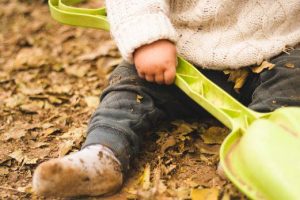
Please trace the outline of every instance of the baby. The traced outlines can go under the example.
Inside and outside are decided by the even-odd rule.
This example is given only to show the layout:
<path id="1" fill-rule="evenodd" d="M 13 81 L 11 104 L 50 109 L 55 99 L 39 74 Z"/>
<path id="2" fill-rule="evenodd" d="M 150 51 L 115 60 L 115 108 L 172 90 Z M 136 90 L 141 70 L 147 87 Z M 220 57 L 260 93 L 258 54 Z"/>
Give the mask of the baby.
<path id="1" fill-rule="evenodd" d="M 107 0 L 106 3 L 111 31 L 124 60 L 111 74 L 109 86 L 105 89 L 101 97 L 101 104 L 92 117 L 89 125 L 87 138 L 81 150 L 76 153 L 42 163 L 36 170 L 33 177 L 33 188 L 38 194 L 48 196 L 60 196 L 64 197 L 85 195 L 92 196 L 113 194 L 122 186 L 126 173 L 130 167 L 130 160 L 138 154 L 143 133 L 148 131 L 157 126 L 160 121 L 177 118 L 189 118 L 203 115 L 205 111 L 190 99 L 179 89 L 173 85 L 176 71 L 177 59 L 177 53 L 197 66 L 201 72 L 250 108 L 262 112 L 268 112 L 283 106 L 300 106 L 300 49 L 294 48 L 300 41 L 300 0 L 294 0 L 188 0 Z M 235 92 L 222 70 L 255 66 L 267 59 L 276 66 L 271 70 L 266 70 L 259 74 L 250 74 L 239 94 Z"/>

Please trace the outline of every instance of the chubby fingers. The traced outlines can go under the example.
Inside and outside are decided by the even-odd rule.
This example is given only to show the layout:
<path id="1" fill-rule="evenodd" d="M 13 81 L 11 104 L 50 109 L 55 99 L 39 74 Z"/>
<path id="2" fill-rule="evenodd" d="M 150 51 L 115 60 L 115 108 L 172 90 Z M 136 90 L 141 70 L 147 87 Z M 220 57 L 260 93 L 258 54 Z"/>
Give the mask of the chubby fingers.
<path id="1" fill-rule="evenodd" d="M 147 80 L 149 82 L 154 82 L 158 84 L 165 84 L 169 85 L 173 83 L 175 79 L 176 69 L 176 67 L 169 67 L 163 71 L 159 71 L 153 74 L 154 73 L 146 73 L 148 72 L 138 70 L 138 74 L 140 78 Z"/>
<path id="2" fill-rule="evenodd" d="M 154 75 L 150 74 L 145 74 L 145 79 L 150 82 L 154 82 L 155 80 Z"/>
<path id="3" fill-rule="evenodd" d="M 171 67 L 164 71 L 164 83 L 168 85 L 172 84 L 174 82 L 176 74 L 176 69 L 175 67 Z"/>
<path id="4" fill-rule="evenodd" d="M 162 72 L 155 75 L 155 82 L 158 84 L 164 84 L 165 83 L 164 80 L 164 72 Z"/>

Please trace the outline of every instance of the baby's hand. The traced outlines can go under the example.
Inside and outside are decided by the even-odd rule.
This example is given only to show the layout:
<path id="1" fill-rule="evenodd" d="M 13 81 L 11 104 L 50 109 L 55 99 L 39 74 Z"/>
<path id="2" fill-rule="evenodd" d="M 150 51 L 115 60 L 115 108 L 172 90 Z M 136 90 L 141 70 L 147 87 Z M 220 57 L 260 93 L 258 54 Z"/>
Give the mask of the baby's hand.
<path id="1" fill-rule="evenodd" d="M 147 80 L 151 82 L 155 82 L 159 84 L 172 84 L 175 78 L 176 70 L 177 59 L 176 52 L 176 47 L 171 41 L 163 39 L 165 40 L 159 40 L 147 45 L 142 46 L 137 49 L 134 53 L 134 62 L 137 70 L 140 77 Z"/>

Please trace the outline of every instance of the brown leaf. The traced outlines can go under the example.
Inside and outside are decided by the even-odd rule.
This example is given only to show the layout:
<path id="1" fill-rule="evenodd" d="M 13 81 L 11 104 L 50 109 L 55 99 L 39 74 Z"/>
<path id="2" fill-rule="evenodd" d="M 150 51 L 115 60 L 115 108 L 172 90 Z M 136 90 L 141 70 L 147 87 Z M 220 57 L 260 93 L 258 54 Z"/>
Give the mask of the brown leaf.
<path id="1" fill-rule="evenodd" d="M 33 86 L 29 87 L 28 85 L 22 84 L 19 83 L 19 89 L 23 94 L 28 95 L 35 95 L 42 94 L 44 92 L 44 88 L 41 86 Z"/>
<path id="2" fill-rule="evenodd" d="M 34 142 L 31 146 L 30 144 L 30 148 L 34 149 L 39 148 L 45 147 L 49 146 L 49 143 L 41 142 Z"/>
<path id="3" fill-rule="evenodd" d="M 219 190 L 215 188 L 211 188 L 209 189 L 192 189 L 191 194 L 191 196 L 192 200 L 218 200 L 219 192 Z"/>
<path id="4" fill-rule="evenodd" d="M 112 57 L 102 57 L 99 59 L 98 60 L 96 64 L 97 66 L 97 70 L 98 74 L 109 74 L 117 65 L 121 63 L 122 59 L 123 58 L 117 57 L 118 58 Z"/>
<path id="5" fill-rule="evenodd" d="M 17 128 L 15 127 L 9 130 L 9 131 L 5 133 L 3 139 L 0 140 L 5 141 L 7 141 L 11 139 L 17 140 L 22 138 L 26 135 L 27 131 L 23 128 Z"/>
<path id="6" fill-rule="evenodd" d="M 150 188 L 150 183 L 151 185 L 150 178 L 150 165 L 151 164 L 147 163 L 145 168 L 141 177 L 139 177 L 139 182 L 143 189 L 146 190 Z"/>
<path id="7" fill-rule="evenodd" d="M 35 114 L 40 113 L 38 112 L 42 109 L 43 105 L 43 102 L 40 103 L 36 102 L 31 102 L 33 103 L 25 104 L 20 106 L 20 111 L 27 114 Z"/>
<path id="8" fill-rule="evenodd" d="M 225 138 L 228 134 L 228 130 L 224 128 L 218 127 L 210 127 L 207 131 L 200 135 L 203 140 L 205 144 L 221 144 Z"/>
<path id="9" fill-rule="evenodd" d="M 63 134 L 60 138 L 65 140 L 69 140 L 73 142 L 73 146 L 77 147 L 81 146 L 80 145 L 83 141 L 83 140 L 86 136 L 86 128 L 84 127 L 80 127 L 78 128 L 72 128 L 67 132 Z"/>
<path id="10" fill-rule="evenodd" d="M 137 94 L 136 100 L 138 103 L 142 103 L 141 102 L 143 98 L 142 96 L 138 95 Z"/>
<path id="11" fill-rule="evenodd" d="M 100 43 L 97 50 L 87 53 L 78 57 L 78 60 L 81 61 L 91 61 L 97 59 L 98 57 L 108 55 L 110 50 L 113 49 L 117 48 L 116 47 L 114 42 L 110 40 L 111 41 L 107 41 Z"/>
<path id="12" fill-rule="evenodd" d="M 62 101 L 61 99 L 54 96 L 48 96 L 48 98 L 49 102 L 55 105 L 59 105 L 63 103 L 63 99 Z"/>
<path id="13" fill-rule="evenodd" d="M 73 145 L 73 141 L 67 140 L 69 141 L 66 141 L 60 144 L 59 147 L 59 157 L 61 157 L 65 155 L 71 151 L 74 144 Z"/>
<path id="14" fill-rule="evenodd" d="M 84 98 L 84 99 L 88 107 L 93 108 L 97 108 L 99 104 L 99 97 L 95 96 L 87 96 L 85 97 Z"/>
<path id="15" fill-rule="evenodd" d="M 22 163 L 23 159 L 24 161 L 25 156 L 21 150 L 17 150 L 8 155 L 12 158 L 15 159 L 18 163 Z"/>
<path id="16" fill-rule="evenodd" d="M 247 69 L 241 68 L 243 69 L 234 70 L 230 71 L 230 75 L 229 76 L 228 81 L 234 82 L 234 88 L 236 92 L 240 92 L 239 91 L 243 86 L 246 81 L 247 76 L 248 78 L 249 72 Z"/>
<path id="17" fill-rule="evenodd" d="M 294 68 L 296 66 L 292 63 L 287 63 L 286 62 L 285 67 L 290 68 Z"/>
<path id="18" fill-rule="evenodd" d="M 174 146 L 176 144 L 176 140 L 174 136 L 171 136 L 167 138 L 167 139 L 161 147 L 161 153 L 163 153 L 170 147 Z"/>
<path id="19" fill-rule="evenodd" d="M 25 164 L 31 165 L 32 164 L 36 164 L 38 160 L 38 158 L 28 158 L 26 155 L 23 162 Z"/>
<path id="20" fill-rule="evenodd" d="M 61 131 L 61 129 L 57 127 L 49 127 L 51 128 L 47 128 L 47 129 L 43 131 L 43 135 L 44 137 L 48 137 L 50 135 L 57 133 Z"/>
<path id="21" fill-rule="evenodd" d="M 10 97 L 4 100 L 5 105 L 9 108 L 14 108 L 20 105 L 26 101 L 26 97 L 24 95 L 20 94 L 16 94 L 16 95 Z"/>
<path id="22" fill-rule="evenodd" d="M 198 147 L 201 153 L 212 155 L 216 155 L 219 154 L 220 146 L 218 145 L 214 145 L 202 144 Z"/>
<path id="23" fill-rule="evenodd" d="M 19 52 L 14 62 L 14 64 L 11 70 L 21 69 L 25 69 L 28 67 L 39 67 L 46 63 L 46 55 L 41 48 L 22 48 Z"/>
<path id="24" fill-rule="evenodd" d="M 271 62 L 263 61 L 261 65 L 256 67 L 252 67 L 251 69 L 253 73 L 260 73 L 265 69 L 271 70 L 272 69 L 275 67 L 275 64 L 269 63 Z"/>
<path id="25" fill-rule="evenodd" d="M 63 84 L 65 85 L 55 85 L 51 86 L 51 87 L 48 91 L 49 93 L 54 94 L 58 94 L 62 95 L 60 94 L 72 95 L 73 93 L 73 89 L 72 85 L 68 84 Z"/>
<path id="26" fill-rule="evenodd" d="M 20 192 L 29 194 L 33 193 L 32 188 L 32 186 L 30 185 L 28 185 L 24 187 L 18 187 L 17 190 L 18 191 Z"/>
<path id="27" fill-rule="evenodd" d="M 7 167 L 0 167 L 0 177 L 3 176 L 7 175 L 8 173 L 9 175 L 9 168 Z"/>
<path id="28" fill-rule="evenodd" d="M 87 63 L 82 65 L 77 65 L 69 66 L 65 67 L 65 70 L 67 74 L 75 76 L 79 78 L 81 78 L 85 76 L 90 69 L 91 68 L 91 64 Z"/>

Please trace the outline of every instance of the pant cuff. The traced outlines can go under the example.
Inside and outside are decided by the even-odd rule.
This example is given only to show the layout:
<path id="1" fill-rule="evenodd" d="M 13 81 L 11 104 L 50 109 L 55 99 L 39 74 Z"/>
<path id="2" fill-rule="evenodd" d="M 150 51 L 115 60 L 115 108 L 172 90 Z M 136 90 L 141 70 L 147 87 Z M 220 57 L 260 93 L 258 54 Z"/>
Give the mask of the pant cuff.
<path id="1" fill-rule="evenodd" d="M 128 142 L 124 134 L 119 131 L 112 128 L 106 127 L 97 127 L 93 129 L 88 133 L 88 134 L 85 142 L 82 147 L 82 149 L 88 146 L 98 144 L 105 146 L 112 150 L 117 159 L 120 161 L 122 168 L 123 173 L 127 171 L 129 169 L 129 165 L 131 154 L 130 147 Z"/>

